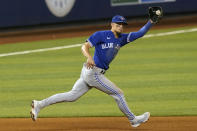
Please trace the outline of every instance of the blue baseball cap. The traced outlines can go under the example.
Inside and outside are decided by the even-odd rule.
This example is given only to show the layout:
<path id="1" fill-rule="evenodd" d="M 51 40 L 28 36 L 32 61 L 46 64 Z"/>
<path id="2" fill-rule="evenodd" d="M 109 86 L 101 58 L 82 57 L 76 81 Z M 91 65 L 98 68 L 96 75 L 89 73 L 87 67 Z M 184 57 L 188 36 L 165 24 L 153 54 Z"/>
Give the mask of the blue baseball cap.
<path id="1" fill-rule="evenodd" d="M 112 19 L 112 23 L 122 23 L 126 25 L 128 25 L 127 21 L 126 20 L 123 16 L 117 15 L 115 15 Z"/>

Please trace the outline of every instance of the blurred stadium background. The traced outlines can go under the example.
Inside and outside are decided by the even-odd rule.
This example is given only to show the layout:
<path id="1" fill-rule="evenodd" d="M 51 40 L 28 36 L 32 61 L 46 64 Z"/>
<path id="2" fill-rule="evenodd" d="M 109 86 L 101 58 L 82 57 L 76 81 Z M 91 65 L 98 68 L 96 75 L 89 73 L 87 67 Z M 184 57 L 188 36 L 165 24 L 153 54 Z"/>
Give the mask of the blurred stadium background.
<path id="1" fill-rule="evenodd" d="M 125 16 L 129 22 L 126 32 L 139 29 L 148 19 L 148 7 L 153 6 L 161 6 L 164 12 L 164 16 L 161 22 L 153 27 L 154 30 L 148 32 L 152 34 L 169 32 L 179 30 L 190 30 L 197 27 L 197 0 L 22 0 L 18 1 L 12 0 L 1 0 L 0 3 L 0 45 L 0 76 L 0 117 L 29 117 L 29 104 L 32 99 L 41 99 L 57 93 L 67 91 L 71 89 L 74 82 L 79 76 L 82 64 L 85 60 L 80 53 L 80 47 L 53 51 L 51 52 L 41 52 L 33 54 L 17 55 L 3 57 L 3 54 L 38 49 L 69 45 L 82 43 L 95 31 L 106 29 L 110 28 L 111 17 L 117 14 Z M 113 81 L 124 91 L 132 110 L 138 114 L 148 110 L 155 116 L 164 116 L 197 115 L 196 97 L 197 73 L 196 51 L 197 47 L 197 32 L 192 32 L 187 35 L 183 34 L 160 37 L 153 37 L 149 39 L 142 39 L 133 43 L 140 43 L 134 48 L 123 48 L 111 67 L 110 71 L 106 74 Z M 117 108 L 114 101 L 106 95 L 94 90 L 83 97 L 76 103 L 59 104 L 51 107 L 46 111 L 41 112 L 41 117 L 83 116 L 122 116 L 122 114 Z M 139 92 L 142 96 L 138 96 Z"/>
<path id="2" fill-rule="evenodd" d="M 28 40 L 34 40 L 31 35 L 36 35 L 37 38 L 42 39 L 50 39 L 63 38 L 66 36 L 70 37 L 79 32 L 82 35 L 89 35 L 95 31 L 104 29 L 108 29 L 110 26 L 111 17 L 117 14 L 123 15 L 127 18 L 130 23 L 128 27 L 138 28 L 144 24 L 144 22 L 148 17 L 147 12 L 149 6 L 161 6 L 164 11 L 164 17 L 159 25 L 166 26 L 172 25 L 172 27 L 176 25 L 183 26 L 190 24 L 197 24 L 197 18 L 196 14 L 197 10 L 195 0 L 132 0 L 87 0 L 83 1 L 77 0 L 24 0 L 17 1 L 9 0 L 2 0 L 0 6 L 0 14 L 2 18 L 0 22 L 0 36 L 2 39 L 0 43 L 10 43 L 16 41 L 20 41 L 20 36 L 27 36 L 21 41 Z M 10 36 L 13 36 L 13 39 L 10 39 Z"/>

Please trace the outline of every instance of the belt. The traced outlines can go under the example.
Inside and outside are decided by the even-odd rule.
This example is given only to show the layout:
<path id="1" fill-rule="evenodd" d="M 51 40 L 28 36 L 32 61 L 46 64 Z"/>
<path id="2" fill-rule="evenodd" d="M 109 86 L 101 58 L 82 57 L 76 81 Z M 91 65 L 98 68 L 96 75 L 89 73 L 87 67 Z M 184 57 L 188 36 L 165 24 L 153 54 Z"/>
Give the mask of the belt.
<path id="1" fill-rule="evenodd" d="M 97 72 L 103 74 L 105 74 L 106 70 L 103 69 L 95 66 L 92 68 Z M 86 63 L 84 63 L 85 68 L 86 67 Z"/>
<path id="2" fill-rule="evenodd" d="M 101 69 L 100 73 L 103 74 L 105 74 L 106 71 L 103 69 Z"/>
<path id="3" fill-rule="evenodd" d="M 100 74 L 105 74 L 106 70 L 103 69 L 98 67 L 94 66 L 94 69 L 98 71 L 96 72 L 102 73 Z"/>

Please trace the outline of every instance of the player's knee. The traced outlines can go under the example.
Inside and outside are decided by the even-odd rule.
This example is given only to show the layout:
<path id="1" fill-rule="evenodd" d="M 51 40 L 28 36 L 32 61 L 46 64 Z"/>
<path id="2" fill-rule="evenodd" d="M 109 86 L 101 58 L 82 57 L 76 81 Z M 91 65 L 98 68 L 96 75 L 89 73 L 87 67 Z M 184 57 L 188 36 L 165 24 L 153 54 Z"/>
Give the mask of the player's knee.
<path id="1" fill-rule="evenodd" d="M 117 88 L 116 94 L 123 95 L 124 94 L 122 90 L 119 88 Z"/>
<path id="2" fill-rule="evenodd" d="M 111 96 L 117 101 L 119 101 L 119 97 L 118 96 L 113 94 L 114 95 L 109 95 Z"/>
<path id="3" fill-rule="evenodd" d="M 119 93 L 120 95 L 124 95 L 124 93 L 120 88 Z"/>
<path id="4" fill-rule="evenodd" d="M 120 97 L 124 97 L 124 94 L 122 90 L 120 88 L 119 90 L 115 92 L 112 94 L 111 95 L 114 99 L 118 100 Z"/>
<path id="5" fill-rule="evenodd" d="M 121 89 L 115 94 L 119 96 L 124 96 L 124 94 L 122 90 Z"/>
<path id="6" fill-rule="evenodd" d="M 79 97 L 75 96 L 71 96 L 68 101 L 68 102 L 72 102 L 76 101 Z"/>
<path id="7" fill-rule="evenodd" d="M 116 101 L 120 101 L 123 96 L 124 98 L 124 94 L 120 93 L 111 95 Z"/>
<path id="8" fill-rule="evenodd" d="M 78 95 L 71 90 L 71 91 L 68 92 L 67 99 L 68 102 L 72 102 L 76 101 L 79 97 Z"/>
<path id="9" fill-rule="evenodd" d="M 76 98 L 73 98 L 69 99 L 69 102 L 73 102 L 77 100 Z"/>

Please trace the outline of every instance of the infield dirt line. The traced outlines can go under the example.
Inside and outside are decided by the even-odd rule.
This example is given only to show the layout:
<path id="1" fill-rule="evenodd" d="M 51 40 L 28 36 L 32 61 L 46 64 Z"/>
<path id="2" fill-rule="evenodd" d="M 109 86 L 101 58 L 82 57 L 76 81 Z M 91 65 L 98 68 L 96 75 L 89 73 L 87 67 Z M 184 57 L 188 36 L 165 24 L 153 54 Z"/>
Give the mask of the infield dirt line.
<path id="1" fill-rule="evenodd" d="M 73 45 L 60 46 L 58 47 L 46 48 L 40 49 L 30 50 L 15 52 L 6 53 L 0 54 L 0 57 L 12 56 L 16 55 L 20 55 L 33 53 L 40 52 L 50 51 L 63 49 L 70 48 L 78 47 L 82 45 L 83 44 L 75 44 Z M 162 33 L 152 34 L 146 35 L 142 38 L 146 38 L 155 37 L 162 36 L 171 35 L 184 33 L 195 32 L 197 31 L 197 28 L 193 28 L 193 29 L 184 30 L 180 30 L 168 32 Z"/>
<path id="2" fill-rule="evenodd" d="M 35 122 L 34 122 L 29 118 L 1 118 L 0 121 L 0 126 L 2 131 L 130 131 L 134 130 L 143 131 L 195 131 L 197 128 L 197 117 L 195 116 L 188 116 L 182 117 L 184 116 L 180 117 L 151 117 L 149 121 L 143 124 L 136 128 L 131 127 L 129 122 L 126 117 L 83 117 L 61 118 L 40 118 Z"/>

